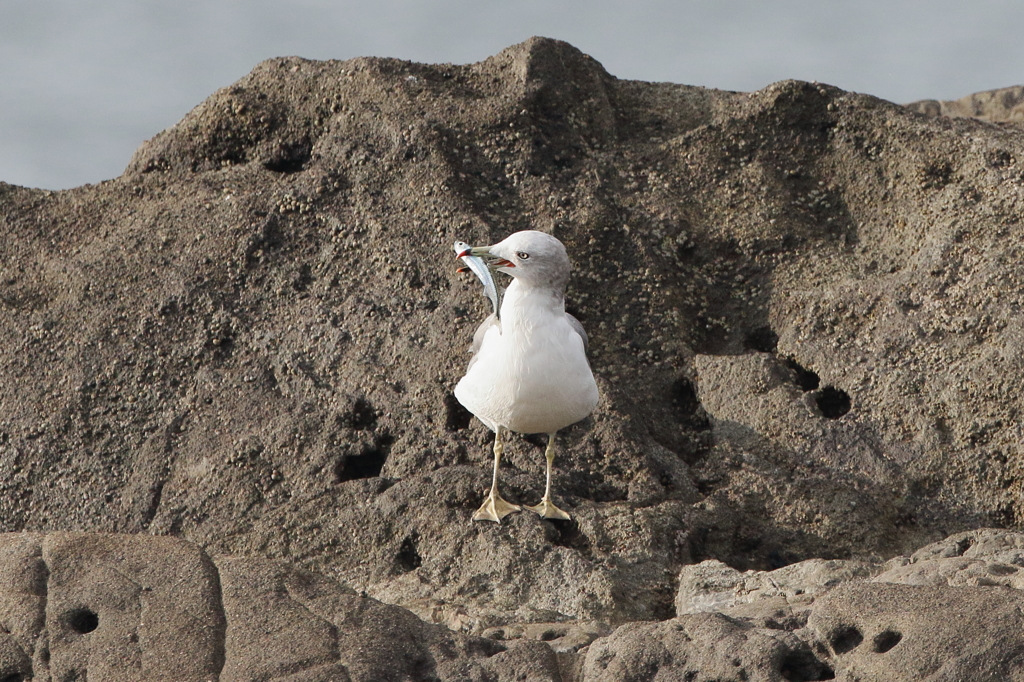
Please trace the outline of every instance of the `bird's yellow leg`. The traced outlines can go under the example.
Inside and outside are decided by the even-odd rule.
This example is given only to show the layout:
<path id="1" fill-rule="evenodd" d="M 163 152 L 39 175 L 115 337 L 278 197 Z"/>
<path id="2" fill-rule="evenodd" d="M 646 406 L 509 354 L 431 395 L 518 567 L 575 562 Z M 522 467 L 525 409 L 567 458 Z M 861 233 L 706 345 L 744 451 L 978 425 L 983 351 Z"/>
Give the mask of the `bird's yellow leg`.
<path id="1" fill-rule="evenodd" d="M 544 518 L 553 519 L 568 520 L 572 519 L 569 514 L 555 506 L 551 500 L 551 479 L 552 467 L 555 456 L 555 433 L 550 433 L 548 442 L 545 453 L 547 462 L 546 469 L 546 486 L 544 495 L 540 503 L 534 506 L 527 506 L 526 508 L 540 515 Z"/>
<path id="2" fill-rule="evenodd" d="M 510 503 L 503 499 L 498 492 L 498 472 L 503 451 L 504 430 L 500 426 L 495 433 L 494 454 L 494 463 L 492 487 L 482 506 L 475 512 L 472 518 L 473 521 L 488 520 L 500 523 L 501 519 L 514 512 L 521 511 L 521 507 Z"/>

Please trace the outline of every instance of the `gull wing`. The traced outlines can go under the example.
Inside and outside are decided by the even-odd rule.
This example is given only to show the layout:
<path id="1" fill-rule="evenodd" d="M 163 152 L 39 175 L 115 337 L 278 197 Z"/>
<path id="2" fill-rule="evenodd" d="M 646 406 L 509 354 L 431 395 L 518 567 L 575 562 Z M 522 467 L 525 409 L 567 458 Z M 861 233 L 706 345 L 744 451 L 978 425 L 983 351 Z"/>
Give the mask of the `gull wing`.
<path id="1" fill-rule="evenodd" d="M 493 312 L 480 325 L 474 334 L 473 341 L 470 349 L 471 357 L 467 370 L 472 367 L 477 360 L 477 355 L 482 343 L 484 337 L 488 329 L 493 325 L 501 323 Z"/>
<path id="2" fill-rule="evenodd" d="M 579 336 L 582 338 L 585 352 L 587 352 L 589 343 L 588 336 L 579 320 L 569 313 L 565 313 L 567 320 Z"/>

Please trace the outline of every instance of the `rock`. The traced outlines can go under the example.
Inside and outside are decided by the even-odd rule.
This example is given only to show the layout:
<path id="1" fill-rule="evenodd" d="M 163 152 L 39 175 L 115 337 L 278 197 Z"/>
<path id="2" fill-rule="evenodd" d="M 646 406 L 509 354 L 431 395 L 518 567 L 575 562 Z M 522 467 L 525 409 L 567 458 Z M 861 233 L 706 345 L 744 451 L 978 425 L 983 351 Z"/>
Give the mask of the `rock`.
<path id="1" fill-rule="evenodd" d="M 738 571 L 718 561 L 709 560 L 683 568 L 679 576 L 679 587 L 676 598 L 676 615 L 729 610 L 738 605 L 780 598 L 789 608 L 806 607 L 820 594 L 842 583 L 871 577 L 881 571 L 881 565 L 875 562 L 855 560 L 831 560 L 811 559 L 771 571 Z"/>
<path id="2" fill-rule="evenodd" d="M 6 679 L 84 679 L 150 681 L 260 680 L 344 682 L 399 680 L 561 680 L 556 650 L 543 642 L 524 639 L 507 644 L 464 635 L 424 622 L 408 611 L 363 596 L 329 578 L 281 562 L 219 555 L 214 561 L 196 546 L 178 539 L 144 535 L 54 534 L 0 534 L 0 604 L 4 604 L 4 633 L 0 634 L 0 671 Z"/>
<path id="3" fill-rule="evenodd" d="M 724 682 L 781 682 L 785 680 L 809 680 L 832 679 L 832 669 L 816 657 L 805 642 L 785 630 L 754 627 L 749 623 L 716 613 L 688 615 L 660 623 L 630 623 L 592 645 L 585 660 L 582 679 L 586 682 L 640 682 L 648 680 L 720 680 Z"/>
<path id="4" fill-rule="evenodd" d="M 1024 589 L 1024 575 L 1020 572 L 1024 562 L 1024 533 L 995 529 L 981 529 L 957 534 L 919 550 L 908 557 L 897 557 L 888 562 L 887 569 L 874 577 L 872 581 L 916 585 L 985 586 L 1001 586 Z"/>
<path id="5" fill-rule="evenodd" d="M 179 540 L 141 535 L 53 534 L 41 538 L 41 557 L 47 573 L 45 595 L 46 627 L 49 650 L 49 674 L 55 679 L 84 679 L 88 676 L 106 680 L 206 680 L 217 675 L 224 663 L 225 614 L 221 604 L 216 568 L 200 549 Z"/>
<path id="6" fill-rule="evenodd" d="M 927 116 L 971 117 L 994 122 L 1003 122 L 1018 123 L 1024 122 L 1024 86 L 1015 86 L 971 94 L 956 101 L 922 100 L 905 105 L 911 110 Z"/>
<path id="7" fill-rule="evenodd" d="M 853 583 L 837 588 L 816 601 L 807 626 L 831 649 L 838 679 L 878 680 L 883 681 L 1024 679 L 1024 662 L 1020 657 L 1020 634 L 1024 593 L 1006 588 L 943 587 Z"/>

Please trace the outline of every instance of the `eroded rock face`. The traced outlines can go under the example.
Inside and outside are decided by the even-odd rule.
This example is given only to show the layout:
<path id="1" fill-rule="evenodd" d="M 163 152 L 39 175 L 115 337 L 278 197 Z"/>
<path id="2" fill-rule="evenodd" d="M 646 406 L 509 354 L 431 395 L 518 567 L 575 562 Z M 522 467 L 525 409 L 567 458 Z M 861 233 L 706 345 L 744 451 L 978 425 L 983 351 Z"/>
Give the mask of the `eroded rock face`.
<path id="1" fill-rule="evenodd" d="M 1021 268 L 1024 138 L 1019 130 L 966 119 L 926 118 L 891 103 L 817 84 L 788 81 L 748 94 L 618 80 L 570 45 L 536 38 L 477 64 L 432 66 L 382 59 L 324 62 L 270 59 L 140 147 L 122 177 L 58 193 L 0 185 L 0 467 L 0 529 L 145 533 L 184 537 L 208 553 L 284 559 L 468 632 L 532 622 L 659 620 L 672 617 L 679 569 L 706 560 L 763 572 L 802 560 L 895 556 L 959 530 L 1020 522 L 1021 509 Z M 562 238 L 575 264 L 568 309 L 585 323 L 602 400 L 591 419 L 563 434 L 554 489 L 576 521 L 560 525 L 520 513 L 498 527 L 468 521 L 489 481 L 489 435 L 452 398 L 473 330 L 487 308 L 475 284 L 456 275 L 450 247 L 455 239 L 487 244 L 528 227 Z M 543 441 L 524 437 L 510 444 L 503 481 L 507 498 L 534 504 L 543 488 Z"/>
<path id="2" fill-rule="evenodd" d="M 807 560 L 773 571 L 738 571 L 719 562 L 707 561 L 684 568 L 680 573 L 676 620 L 657 624 L 637 624 L 613 645 L 612 638 L 597 641 L 588 654 L 585 668 L 602 680 L 599 661 L 615 662 L 631 675 L 650 674 L 649 679 L 686 679 L 741 679 L 753 669 L 760 679 L 813 680 L 947 680 L 1024 679 L 1024 659 L 1020 658 L 1021 572 L 1024 565 L 1024 533 L 997 529 L 980 529 L 954 535 L 887 562 L 855 560 Z M 739 632 L 755 632 L 759 638 L 782 630 L 793 635 L 801 645 L 787 644 L 793 662 L 799 658 L 812 667 L 785 669 L 771 647 L 763 647 L 763 655 L 748 654 L 745 672 L 720 670 L 710 663 L 695 667 L 666 653 L 666 633 L 682 632 L 697 614 L 713 615 Z M 669 636 L 688 652 L 679 659 L 685 661 L 714 645 L 712 639 Z"/>
<path id="3" fill-rule="evenodd" d="M 1024 679 L 1024 661 L 1020 647 L 1024 593 L 1007 588 L 953 588 L 859 583 L 840 587 L 817 600 L 807 625 L 821 640 L 827 642 L 836 665 L 844 670 L 841 679 L 878 680 L 941 680 Z"/>
<path id="4" fill-rule="evenodd" d="M 684 616 L 660 623 L 632 623 L 621 627 L 612 635 L 590 646 L 583 669 L 583 679 L 589 682 L 644 682 L 650 680 L 706 680 L 772 682 L 797 679 L 804 680 L 832 679 L 832 669 L 817 659 L 805 642 L 786 630 L 764 628 L 717 613 Z"/>
<path id="5" fill-rule="evenodd" d="M 812 560 L 769 572 L 741 572 L 708 562 L 686 569 L 679 593 L 701 609 L 660 622 L 634 622 L 616 627 L 600 622 L 507 625 L 475 638 L 424 622 L 410 611 L 360 595 L 332 579 L 276 560 L 208 555 L 191 543 L 168 537 L 68 533 L 0 535 L 0 614 L 6 631 L 0 635 L 0 672 L 5 680 L 259 680 L 339 682 L 365 680 L 461 681 L 744 680 L 946 680 L 1024 679 L 1020 647 L 1024 593 L 1007 585 L 958 579 L 919 581 L 919 575 L 961 575 L 944 570 L 950 561 L 971 561 L 975 578 L 983 566 L 1004 568 L 990 574 L 1004 577 L 1023 563 L 1021 533 L 984 529 L 954 536 L 889 562 L 890 568 L 869 579 L 877 564 Z M 720 596 L 732 584 L 732 602 L 692 599 L 701 589 Z M 899 570 L 912 565 L 919 568 L 909 585 Z"/>
<path id="6" fill-rule="evenodd" d="M 6 630 L 0 637 L 0 674 L 4 680 L 203 681 L 295 680 L 333 682 L 393 680 L 521 680 L 520 669 L 530 665 L 530 680 L 561 680 L 556 653 L 544 643 L 524 641 L 507 647 L 493 640 L 460 635 L 438 625 L 427 624 L 406 610 L 367 598 L 332 580 L 283 563 L 258 558 L 218 557 L 213 560 L 199 548 L 179 539 L 142 535 L 56 534 L 0 534 L 0 612 Z"/>
<path id="7" fill-rule="evenodd" d="M 677 615 L 731 610 L 739 605 L 759 602 L 763 600 L 780 599 L 791 609 L 809 605 L 819 595 L 843 583 L 872 577 L 882 570 L 880 563 L 862 560 L 833 560 L 811 559 L 771 571 L 753 571 L 741 572 L 717 560 L 709 560 L 683 568 L 679 576 L 679 587 L 675 601 Z"/>

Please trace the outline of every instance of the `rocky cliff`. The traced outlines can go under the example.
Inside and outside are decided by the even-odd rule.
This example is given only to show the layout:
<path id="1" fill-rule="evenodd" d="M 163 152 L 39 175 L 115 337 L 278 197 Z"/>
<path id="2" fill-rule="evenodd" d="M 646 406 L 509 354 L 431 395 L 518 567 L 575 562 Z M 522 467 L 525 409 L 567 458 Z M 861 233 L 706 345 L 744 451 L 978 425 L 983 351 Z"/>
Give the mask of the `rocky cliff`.
<path id="1" fill-rule="evenodd" d="M 0 184 L 0 464 L 0 530 L 175 536 L 204 556 L 256 558 L 314 574 L 457 631 L 516 641 L 569 638 L 563 674 L 609 680 L 608 665 L 639 636 L 662 639 L 692 626 L 675 619 L 681 570 L 713 560 L 735 571 L 771 571 L 809 559 L 879 563 L 970 528 L 1018 526 L 1022 518 L 1022 359 L 1024 134 L 1017 123 L 923 115 L 882 100 L 820 84 L 786 81 L 751 94 L 617 80 L 591 58 L 557 40 L 533 39 L 472 66 L 425 65 L 386 59 L 316 62 L 293 58 L 269 60 L 143 145 L 116 180 L 56 193 Z M 590 419 L 565 432 L 554 478 L 570 524 L 516 514 L 499 526 L 468 521 L 489 482 L 491 434 L 452 398 L 473 331 L 487 308 L 474 283 L 455 273 L 451 242 L 491 243 L 520 228 L 558 235 L 575 263 L 567 306 L 586 326 L 602 401 Z M 767 679 L 820 679 L 843 674 L 834 642 L 819 651 L 799 637 L 760 661 Z M 543 441 L 527 436 L 510 443 L 504 480 L 508 498 L 535 504 L 543 488 Z M 699 642 L 747 638 L 751 619 L 689 614 Z M 411 679 L 515 679 L 516 672 L 453 667 L 407 672 Z M 860 587 L 826 598 L 866 613 L 901 596 Z M 694 674 L 723 678 L 713 651 L 700 649 Z M 278 679 L 284 668 L 226 674 L 220 660 L 221 679 Z M 677 674 L 649 652 L 625 665 Z M 921 618 L 934 618 L 943 596 L 920 597 Z"/>

